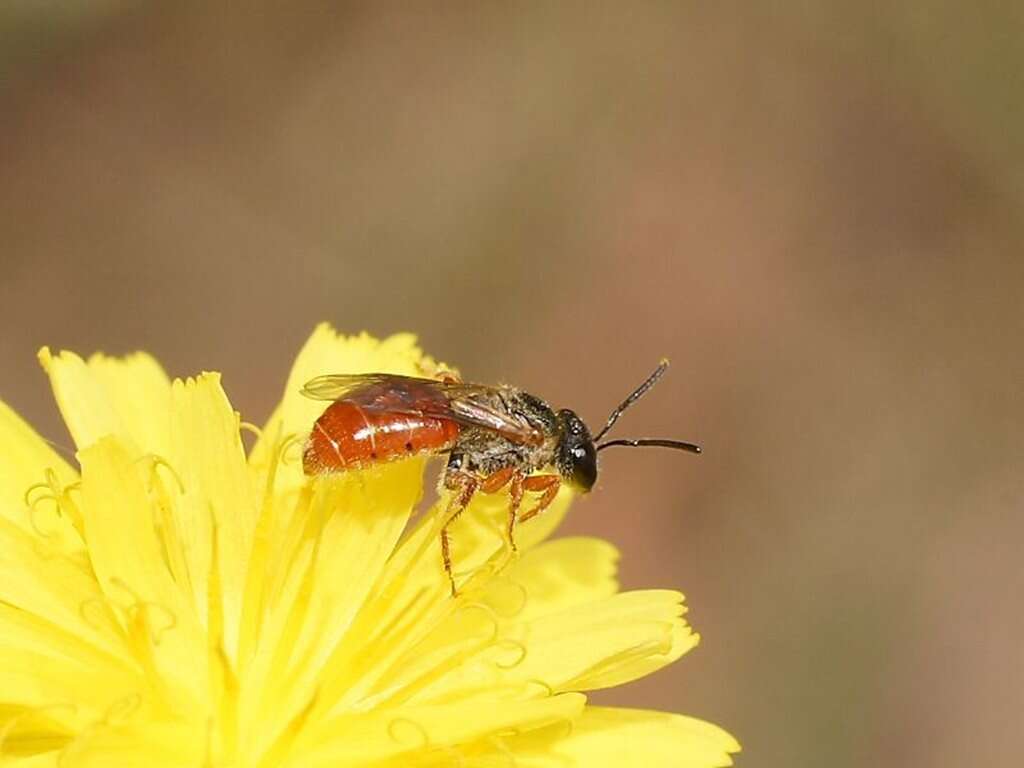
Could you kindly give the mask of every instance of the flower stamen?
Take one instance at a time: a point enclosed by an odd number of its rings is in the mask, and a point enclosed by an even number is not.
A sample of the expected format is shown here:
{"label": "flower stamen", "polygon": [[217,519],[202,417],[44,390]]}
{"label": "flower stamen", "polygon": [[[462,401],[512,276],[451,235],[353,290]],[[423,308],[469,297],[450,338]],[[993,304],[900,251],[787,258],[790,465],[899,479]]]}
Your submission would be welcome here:
{"label": "flower stamen", "polygon": [[539,678],[531,678],[525,681],[526,685],[536,685],[541,688],[545,693],[541,694],[545,697],[553,697],[556,693],[552,686]]}
{"label": "flower stamen", "polygon": [[499,573],[491,582],[489,586],[490,597],[496,598],[494,587],[500,584],[505,584],[509,585],[519,594],[520,598],[514,608],[504,613],[499,612],[497,608],[493,608],[496,615],[505,620],[512,620],[522,614],[526,607],[529,601],[529,594],[526,587],[503,573]]}
{"label": "flower stamen", "polygon": [[[390,739],[399,746],[408,749],[419,749],[428,747],[430,744],[429,736],[425,728],[417,722],[407,717],[399,717],[391,720],[387,727],[387,732]],[[420,737],[419,741],[411,744],[400,739],[396,734],[398,726],[403,724],[412,727],[415,733]]]}
{"label": "flower stamen", "polygon": [[141,708],[143,703],[143,697],[141,693],[135,692],[124,697],[116,701],[110,705],[102,718],[96,725],[108,726],[119,725],[123,724],[130,720]]}
{"label": "flower stamen", "polygon": [[[102,632],[113,628],[119,633],[124,632],[115,615],[111,610],[111,605],[108,600],[100,597],[93,597],[82,601],[79,605],[79,615],[89,626],[98,631]],[[95,610],[89,610],[90,606],[95,606]]]}
{"label": "flower stamen", "polygon": [[257,442],[263,437],[263,430],[253,423],[245,421],[239,421],[238,426],[240,432],[246,432],[254,436]]}
{"label": "flower stamen", "polygon": [[491,626],[491,635],[483,640],[483,647],[489,646],[495,643],[500,632],[500,623],[499,616],[495,610],[490,606],[482,602],[474,602],[464,604],[457,613],[465,613],[474,610],[479,610],[488,618]]}
{"label": "flower stamen", "polygon": [[293,433],[284,438],[278,449],[280,463],[286,466],[293,466],[301,461],[302,457],[300,452],[297,456],[290,454],[293,448],[305,446],[306,437],[296,433]]}
{"label": "flower stamen", "polygon": [[30,526],[37,535],[45,539],[50,539],[55,538],[58,534],[58,529],[44,530],[39,523],[38,514],[39,512],[38,505],[48,501],[54,504],[53,511],[56,517],[61,517],[61,506],[59,498],[52,494],[47,493],[39,496],[31,502],[28,507],[28,515]]}
{"label": "flower stamen", "polygon": [[497,752],[507,760],[507,765],[510,768],[515,768],[519,765],[514,754],[508,746],[504,737],[510,735],[514,737],[519,734],[516,730],[510,733],[496,734],[487,739],[486,742]]}
{"label": "flower stamen", "polygon": [[185,495],[185,487],[180,475],[166,459],[156,454],[151,453],[140,457],[136,462],[147,464],[150,472],[150,484],[155,487],[158,476],[157,470],[162,467],[170,473],[178,489],[179,494]]}
{"label": "flower stamen", "polygon": [[[23,500],[28,512],[29,525],[40,538],[51,539],[58,537],[59,530],[55,528],[49,531],[40,525],[37,517],[39,504],[52,501],[54,514],[58,519],[66,516],[80,535],[84,537],[84,523],[77,507],[70,497],[71,491],[80,490],[81,482],[76,481],[64,487],[54,469],[48,467],[44,472],[45,481],[31,485],[24,493]],[[39,491],[46,492],[32,498]]]}
{"label": "flower stamen", "polygon": [[497,668],[506,671],[513,669],[524,662],[528,654],[528,650],[525,644],[517,640],[506,638],[495,644],[496,647],[503,645],[514,649],[517,653],[517,657],[512,662],[502,662],[496,659],[493,663]]}

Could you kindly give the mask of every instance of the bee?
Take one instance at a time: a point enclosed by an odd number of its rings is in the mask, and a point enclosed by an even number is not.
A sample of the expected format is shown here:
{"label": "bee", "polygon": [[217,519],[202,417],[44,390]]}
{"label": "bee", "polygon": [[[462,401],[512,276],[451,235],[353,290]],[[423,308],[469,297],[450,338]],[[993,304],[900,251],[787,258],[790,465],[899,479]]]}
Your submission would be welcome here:
{"label": "bee", "polygon": [[[600,442],[624,411],[651,389],[669,367],[665,361],[613,411],[596,437],[572,409],[556,410],[536,396],[507,385],[490,386],[464,382],[450,373],[435,379],[380,373],[318,376],[305,384],[302,393],[309,398],[332,402],[315,423],[304,450],[303,464],[306,475],[342,472],[422,454],[447,454],[447,463],[441,479],[442,487],[451,492],[440,534],[442,558],[453,596],[457,594],[450,552],[449,529],[477,492],[493,494],[508,488],[510,498],[507,527],[509,545],[515,551],[514,527],[542,513],[554,500],[563,482],[584,494],[590,491],[597,480],[599,451],[615,446],[653,446],[700,453],[702,448],[692,443],[665,439],[620,439]],[[534,505],[524,512],[520,511],[527,493],[536,496]]]}

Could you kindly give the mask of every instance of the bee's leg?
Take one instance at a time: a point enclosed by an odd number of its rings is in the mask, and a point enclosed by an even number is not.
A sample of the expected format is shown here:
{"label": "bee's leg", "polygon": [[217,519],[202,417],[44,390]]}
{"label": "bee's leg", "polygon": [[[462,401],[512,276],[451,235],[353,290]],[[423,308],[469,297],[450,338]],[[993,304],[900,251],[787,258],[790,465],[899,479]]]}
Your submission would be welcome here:
{"label": "bee's leg", "polygon": [[479,488],[483,493],[490,494],[497,493],[511,481],[517,470],[513,467],[509,467],[495,471],[480,482]]}
{"label": "bee's leg", "polygon": [[525,478],[522,485],[525,491],[542,493],[539,501],[536,506],[521,516],[518,521],[524,522],[543,512],[553,501],[557,495],[561,481],[561,477],[557,475],[538,475]]}
{"label": "bee's leg", "polygon": [[493,473],[482,481],[480,488],[482,492],[490,494],[498,492],[508,484],[510,488],[510,500],[508,518],[508,543],[513,553],[517,551],[513,535],[519,509],[524,492],[523,488],[524,474],[515,467],[507,467]]}
{"label": "bee's leg", "polygon": [[445,521],[440,532],[441,544],[444,567],[451,586],[451,593],[453,597],[457,594],[452,568],[448,530],[448,526],[452,524],[466,508],[477,489],[479,482],[473,475],[459,471],[447,471],[444,476],[443,481],[445,488],[454,492],[450,500],[445,513]]}
{"label": "bee's leg", "polygon": [[510,501],[508,521],[508,536],[509,544],[513,553],[519,552],[514,537],[514,529],[524,493],[524,485],[525,477],[521,472],[517,472],[513,476],[510,487]]}

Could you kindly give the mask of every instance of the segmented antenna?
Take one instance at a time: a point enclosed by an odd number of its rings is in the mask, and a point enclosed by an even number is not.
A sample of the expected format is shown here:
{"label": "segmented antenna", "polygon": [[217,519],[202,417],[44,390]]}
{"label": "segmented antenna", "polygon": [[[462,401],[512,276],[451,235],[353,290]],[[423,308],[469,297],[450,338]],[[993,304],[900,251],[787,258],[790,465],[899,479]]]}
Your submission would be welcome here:
{"label": "segmented antenna", "polygon": [[650,446],[670,448],[700,454],[702,451],[701,446],[688,442],[664,439],[619,439],[600,444],[596,446],[596,452],[608,447],[618,446],[639,447]]}
{"label": "segmented antenna", "polygon": [[652,374],[619,405],[610,415],[604,428],[598,433],[594,439],[595,442],[599,441],[612,427],[625,410],[626,410],[652,388],[661,376],[667,371],[669,364],[667,358],[662,360]]}
{"label": "segmented antenna", "polygon": [[697,454],[703,452],[699,445],[687,442],[674,440],[645,438],[641,439],[618,439],[601,443],[597,443],[612,427],[621,415],[626,410],[654,386],[654,385],[667,370],[669,363],[667,359],[663,359],[651,375],[620,404],[610,415],[605,426],[594,439],[596,446],[596,451],[615,446],[638,447],[662,447],[685,451]]}

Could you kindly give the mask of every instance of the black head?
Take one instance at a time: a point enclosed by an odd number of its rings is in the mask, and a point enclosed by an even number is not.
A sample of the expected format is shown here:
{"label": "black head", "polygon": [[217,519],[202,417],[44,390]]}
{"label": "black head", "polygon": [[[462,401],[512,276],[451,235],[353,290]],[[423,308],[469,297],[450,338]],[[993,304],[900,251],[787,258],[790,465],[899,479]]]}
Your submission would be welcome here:
{"label": "black head", "polygon": [[664,447],[696,453],[701,453],[700,446],[682,441],[662,439],[621,439],[599,442],[610,429],[622,413],[647,392],[667,370],[668,362],[663,360],[652,374],[613,411],[604,427],[594,439],[583,422],[572,410],[564,409],[558,412],[559,440],[556,453],[555,464],[560,476],[583,492],[590,491],[597,480],[597,453],[603,449],[615,446],[640,447]]}
{"label": "black head", "polygon": [[560,475],[584,494],[593,488],[597,475],[597,462],[596,449],[588,428],[572,410],[564,409],[557,413],[559,439],[556,451],[555,464]]}

